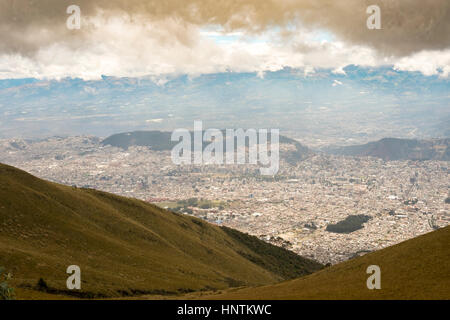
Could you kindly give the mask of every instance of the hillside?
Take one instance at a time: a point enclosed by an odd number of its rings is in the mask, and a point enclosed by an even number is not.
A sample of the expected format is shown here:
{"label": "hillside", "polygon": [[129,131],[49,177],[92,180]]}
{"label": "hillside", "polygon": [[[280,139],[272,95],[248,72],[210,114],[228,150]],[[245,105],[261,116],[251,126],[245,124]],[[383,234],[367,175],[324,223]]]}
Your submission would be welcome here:
{"label": "hillside", "polygon": [[372,142],[362,145],[348,146],[328,149],[327,152],[334,154],[356,156],[368,156],[380,158],[384,160],[439,160],[450,161],[450,139],[420,140],[416,140],[389,138],[386,138],[378,141]]}
{"label": "hillside", "polygon": [[[80,265],[82,277],[82,292],[77,295],[84,297],[106,297],[145,294],[175,294],[200,290],[222,289],[236,286],[263,285],[311,273],[322,268],[319,263],[300,257],[289,251],[271,245],[237,231],[212,225],[196,218],[167,211],[145,202],[117,196],[94,190],[65,186],[45,181],[12,167],[0,164],[0,264],[14,275],[12,285],[26,291],[35,288],[39,278],[44,278],[52,292],[62,295],[75,292],[65,292],[66,268],[70,265]],[[30,297],[41,297],[36,293]]]}
{"label": "hillside", "polygon": [[[273,285],[236,290],[232,289],[222,294],[200,297],[204,299],[450,299],[450,246],[450,226],[438,230],[381,250],[338,264],[301,278]],[[366,285],[367,277],[366,270],[369,265],[378,265],[381,270],[381,290],[369,290]]]}

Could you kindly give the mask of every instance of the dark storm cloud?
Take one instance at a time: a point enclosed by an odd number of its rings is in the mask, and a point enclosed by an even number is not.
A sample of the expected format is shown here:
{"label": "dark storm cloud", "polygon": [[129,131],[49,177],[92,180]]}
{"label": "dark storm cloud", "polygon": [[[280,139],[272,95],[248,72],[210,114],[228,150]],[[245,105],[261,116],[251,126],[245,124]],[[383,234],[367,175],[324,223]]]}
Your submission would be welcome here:
{"label": "dark storm cloud", "polygon": [[[450,47],[450,0],[406,0],[402,1],[388,0],[297,0],[155,0],[141,1],[135,0],[0,0],[0,51],[4,53],[19,53],[23,55],[32,55],[37,49],[56,43],[66,43],[73,46],[82,46],[84,37],[97,27],[89,23],[85,18],[94,17],[102,13],[104,17],[121,16],[142,21],[164,20],[169,17],[183,23],[187,23],[201,26],[213,24],[222,26],[227,30],[241,30],[252,33],[275,27],[283,28],[289,26],[291,31],[293,25],[299,24],[307,28],[318,28],[328,30],[339,38],[350,43],[370,46],[383,55],[404,56],[422,50],[438,50]],[[72,3],[81,7],[84,24],[80,31],[67,30],[65,23],[67,18],[66,9]],[[373,3],[381,7],[382,30],[367,30],[366,25],[367,14],[366,8]],[[190,36],[188,32],[174,35],[177,41],[185,41],[188,46]],[[161,41],[169,41],[172,39],[161,39]]]}

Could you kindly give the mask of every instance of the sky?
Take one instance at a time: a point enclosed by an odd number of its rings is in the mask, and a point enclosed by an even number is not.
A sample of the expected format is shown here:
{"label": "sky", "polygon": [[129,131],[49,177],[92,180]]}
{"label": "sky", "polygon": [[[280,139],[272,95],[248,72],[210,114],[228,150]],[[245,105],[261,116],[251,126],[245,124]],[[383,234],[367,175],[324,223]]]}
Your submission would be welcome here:
{"label": "sky", "polygon": [[[14,79],[27,78],[48,79],[79,78],[86,80],[101,79],[102,75],[121,77],[138,77],[186,74],[192,76],[223,72],[255,72],[262,78],[266,72],[281,70],[286,67],[302,69],[306,74],[319,69],[329,69],[341,75],[347,65],[356,65],[366,67],[393,66],[394,70],[419,72],[426,76],[436,75],[447,79],[450,71],[450,0],[412,0],[404,1],[382,0],[229,0],[225,1],[193,0],[140,1],[136,0],[76,0],[81,12],[81,29],[69,30],[66,20],[72,16],[66,9],[76,1],[70,0],[1,0],[0,5],[0,79]],[[371,4],[380,7],[381,29],[367,29],[367,19],[372,15],[366,11]]]}

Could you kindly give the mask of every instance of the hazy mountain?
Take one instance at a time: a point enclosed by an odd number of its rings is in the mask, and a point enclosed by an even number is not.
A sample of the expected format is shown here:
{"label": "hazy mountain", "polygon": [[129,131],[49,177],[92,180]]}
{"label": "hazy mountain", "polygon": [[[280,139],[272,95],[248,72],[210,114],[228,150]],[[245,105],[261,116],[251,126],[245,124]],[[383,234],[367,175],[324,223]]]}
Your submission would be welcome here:
{"label": "hazy mountain", "polygon": [[0,164],[0,265],[14,274],[13,285],[18,288],[19,298],[21,290],[35,287],[39,278],[43,278],[52,292],[63,294],[74,293],[66,291],[66,268],[71,265],[79,265],[82,273],[82,291],[77,294],[84,297],[122,296],[136,294],[172,294],[199,290],[268,284],[308,274],[321,269],[321,264],[232,229],[216,226],[196,218],[167,211],[145,202],[118,196],[90,189],[83,189],[56,184],[39,179],[13,167]]}
{"label": "hazy mountain", "polygon": [[372,142],[362,145],[348,146],[328,149],[327,152],[335,154],[355,156],[368,156],[381,158],[385,160],[439,160],[450,161],[450,139],[419,140],[387,138],[378,141]]}
{"label": "hazy mountain", "polygon": [[267,72],[262,76],[255,73],[223,73],[202,75],[197,77],[179,76],[124,78],[104,77],[98,80],[85,81],[80,79],[42,80],[32,79],[0,80],[0,138],[31,138],[58,135],[93,135],[105,137],[118,132],[142,130],[172,131],[176,128],[192,128],[193,120],[203,120],[205,127],[224,128],[277,128],[305,142],[305,137],[312,139],[354,139],[357,144],[389,136],[406,137],[442,137],[449,129],[449,79],[409,72],[402,72],[389,67],[371,68],[346,66],[340,74],[325,69],[307,73],[301,70],[287,68],[276,72]]}

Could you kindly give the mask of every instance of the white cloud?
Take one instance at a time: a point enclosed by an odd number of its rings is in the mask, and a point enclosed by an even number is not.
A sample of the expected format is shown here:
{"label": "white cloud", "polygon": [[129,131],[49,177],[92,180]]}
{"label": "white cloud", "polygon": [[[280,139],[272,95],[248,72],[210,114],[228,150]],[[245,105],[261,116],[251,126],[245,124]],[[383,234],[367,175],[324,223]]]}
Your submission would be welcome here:
{"label": "white cloud", "polygon": [[335,74],[346,75],[346,73],[344,69],[345,67],[345,65],[341,66],[338,66],[340,67],[334,69],[333,71],[332,69],[332,73]]}
{"label": "white cloud", "polygon": [[450,69],[450,50],[436,51],[422,51],[413,55],[399,59],[394,65],[394,69],[398,70],[407,71],[418,71],[422,73],[427,76],[434,75],[438,75],[441,77],[448,77]]}
{"label": "white cloud", "polygon": [[85,79],[98,79],[103,75],[122,77],[134,77],[149,76],[154,77],[159,85],[163,85],[166,80],[164,75],[179,74],[187,74],[193,76],[200,74],[231,71],[240,72],[255,72],[262,78],[265,71],[276,71],[285,67],[302,68],[305,76],[320,68],[330,68],[336,74],[345,74],[343,68],[350,64],[365,66],[394,65],[397,70],[419,71],[426,75],[438,74],[446,78],[450,71],[450,50],[440,51],[425,51],[403,58],[380,58],[375,51],[367,47],[349,44],[336,39],[322,39],[309,30],[301,30],[287,41],[281,41],[278,31],[268,31],[258,36],[247,36],[242,32],[227,33],[219,29],[206,29],[171,18],[151,22],[134,19],[132,23],[127,18],[102,19],[96,16],[91,22],[97,26],[80,42],[69,39],[41,47],[35,55],[27,57],[16,54],[12,55],[4,54],[0,57],[0,78],[22,78],[29,77],[59,79],[67,77],[77,77]]}

